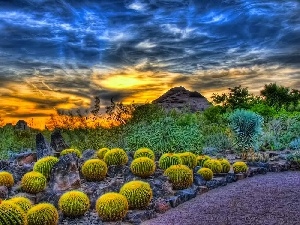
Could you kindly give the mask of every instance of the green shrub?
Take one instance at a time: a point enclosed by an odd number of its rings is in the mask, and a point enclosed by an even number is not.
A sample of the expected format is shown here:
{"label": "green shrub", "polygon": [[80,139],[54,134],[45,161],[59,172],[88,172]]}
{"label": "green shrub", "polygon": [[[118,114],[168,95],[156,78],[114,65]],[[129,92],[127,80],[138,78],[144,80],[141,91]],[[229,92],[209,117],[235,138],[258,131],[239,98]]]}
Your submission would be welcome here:
{"label": "green shrub", "polygon": [[14,179],[12,174],[6,171],[0,171],[0,186],[6,186],[7,188],[11,188],[14,184]]}
{"label": "green shrub", "polygon": [[48,156],[40,159],[34,164],[33,171],[42,173],[46,178],[47,179],[49,179],[51,170],[53,167],[59,160],[58,158],[52,156]]}
{"label": "green shrub", "polygon": [[123,149],[119,148],[113,148],[104,155],[104,160],[108,166],[115,165],[119,165],[117,166],[124,165],[128,162],[128,157],[126,153]]}
{"label": "green shrub", "polygon": [[84,164],[82,166],[81,171],[83,175],[87,181],[100,181],[104,179],[107,173],[108,169],[107,164],[103,161],[99,159],[91,159],[84,162]]}
{"label": "green shrub", "polygon": [[191,186],[193,182],[193,172],[188,166],[184,165],[173,165],[171,166],[165,170],[164,175],[168,177],[173,186],[174,189],[179,190],[187,188]]}
{"label": "green shrub", "polygon": [[295,150],[300,150],[300,137],[299,137],[295,139],[290,142],[289,147],[290,149]]}
{"label": "green shrub", "polygon": [[38,204],[33,206],[32,208],[28,210],[27,215],[28,221],[28,225],[57,225],[58,223],[58,219],[59,217],[57,209],[51,204],[49,203],[40,203]]}
{"label": "green shrub", "polygon": [[151,149],[147,148],[139,148],[134,154],[134,159],[141,157],[147,157],[153,160],[155,160],[155,155],[153,151]]}
{"label": "green shrub", "polygon": [[300,166],[300,151],[296,151],[292,153],[287,156],[287,160],[298,166]]}
{"label": "green shrub", "polygon": [[0,200],[0,224],[3,225],[27,225],[27,218],[26,214],[19,205],[16,204],[10,201],[5,201],[1,202]]}
{"label": "green shrub", "polygon": [[151,159],[147,157],[140,157],[133,160],[130,167],[131,171],[133,174],[142,178],[146,178],[154,174],[156,166],[154,161]]}
{"label": "green shrub", "polygon": [[211,169],[207,168],[201,168],[196,172],[199,174],[203,177],[204,180],[208,181],[212,179],[213,177],[213,171]]}
{"label": "green shrub", "polygon": [[42,174],[38,172],[32,171],[33,172],[29,172],[24,175],[21,180],[21,186],[22,190],[28,193],[35,194],[36,194],[42,191],[46,188],[46,177]]}
{"label": "green shrub", "polygon": [[96,210],[100,218],[104,221],[117,221],[121,220],[126,216],[128,209],[129,208],[127,199],[124,195],[117,193],[110,192],[103,195],[97,199],[96,204]]}
{"label": "green shrub", "polygon": [[182,160],[180,156],[178,154],[170,153],[166,153],[162,155],[159,160],[159,167],[164,170],[168,168],[173,165],[175,165],[182,164]]}

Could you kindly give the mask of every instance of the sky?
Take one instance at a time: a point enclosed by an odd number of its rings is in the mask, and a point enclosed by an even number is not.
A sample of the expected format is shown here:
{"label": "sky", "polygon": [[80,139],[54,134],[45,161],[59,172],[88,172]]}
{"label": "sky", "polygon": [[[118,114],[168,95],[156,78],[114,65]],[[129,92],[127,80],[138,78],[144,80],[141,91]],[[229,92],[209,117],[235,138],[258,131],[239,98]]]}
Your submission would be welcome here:
{"label": "sky", "polygon": [[33,118],[38,121],[48,117],[57,111],[64,112],[77,109],[86,110],[92,107],[94,96],[100,96],[102,108],[107,105],[112,97],[116,101],[143,103],[152,101],[174,86],[183,86],[192,91],[197,91],[209,99],[213,93],[227,92],[228,88],[240,85],[248,88],[250,92],[258,94],[264,85],[272,82],[295,89],[300,89],[300,0],[285,1],[279,0],[80,0],[0,0],[0,116],[7,122]]}

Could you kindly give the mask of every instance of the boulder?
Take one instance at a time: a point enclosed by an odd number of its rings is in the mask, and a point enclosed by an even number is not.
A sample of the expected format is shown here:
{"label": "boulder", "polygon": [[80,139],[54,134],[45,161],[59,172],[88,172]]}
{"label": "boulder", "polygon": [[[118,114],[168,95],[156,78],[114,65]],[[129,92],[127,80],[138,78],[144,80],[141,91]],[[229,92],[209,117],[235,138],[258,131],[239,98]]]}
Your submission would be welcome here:
{"label": "boulder", "polygon": [[61,134],[60,130],[55,130],[51,135],[51,140],[50,147],[54,150],[54,154],[55,156],[59,156],[60,152],[65,149],[70,147],[65,143],[65,142]]}
{"label": "boulder", "polygon": [[47,156],[49,156],[53,155],[52,149],[50,147],[49,142],[48,144],[44,137],[41,133],[38,133],[36,136],[36,154],[37,160]]}
{"label": "boulder", "polygon": [[0,186],[0,200],[3,199],[7,199],[8,197],[8,188],[5,186]]}
{"label": "boulder", "polygon": [[36,161],[37,159],[36,152],[28,151],[24,152],[15,154],[14,153],[10,159],[10,161],[12,161],[18,165],[21,166],[26,164],[30,164]]}

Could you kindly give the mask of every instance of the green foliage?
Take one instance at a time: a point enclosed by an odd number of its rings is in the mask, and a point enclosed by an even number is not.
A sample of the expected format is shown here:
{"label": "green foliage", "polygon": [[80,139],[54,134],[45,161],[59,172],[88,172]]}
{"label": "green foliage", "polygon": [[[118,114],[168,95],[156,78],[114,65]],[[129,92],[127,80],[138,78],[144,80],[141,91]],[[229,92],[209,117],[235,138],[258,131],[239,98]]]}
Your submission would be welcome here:
{"label": "green foliage", "polygon": [[96,154],[98,158],[102,160],[103,159],[105,154],[109,151],[111,150],[108,148],[102,148],[98,150]]}
{"label": "green foliage", "polygon": [[76,217],[83,216],[85,212],[87,212],[90,207],[90,201],[87,195],[81,191],[77,191],[73,190],[74,191],[69,191],[63,194],[60,198],[58,204],[59,208],[65,216],[74,217]]}
{"label": "green foliage", "polygon": [[119,148],[114,148],[107,152],[104,156],[104,160],[108,166],[113,165],[125,165],[128,161],[128,157],[126,153],[123,149]]}
{"label": "green foliage", "polygon": [[213,177],[213,171],[211,169],[207,168],[201,168],[196,172],[199,174],[203,177],[204,180],[208,181],[212,179]]}
{"label": "green foliage", "polygon": [[12,174],[6,171],[0,171],[0,186],[6,186],[7,188],[11,188],[14,184],[14,179]]}
{"label": "green foliage", "polygon": [[127,199],[129,206],[130,209],[143,209],[148,206],[152,198],[153,194],[152,190],[150,186],[147,182],[140,181],[134,180],[136,181],[131,181],[123,185],[120,190],[120,194],[124,195]]}
{"label": "green foliage", "polygon": [[34,164],[33,171],[39,172],[43,174],[46,178],[47,179],[49,179],[51,171],[51,170],[53,167],[59,160],[58,158],[52,156],[48,156],[40,159]]}
{"label": "green foliage", "polygon": [[295,150],[300,150],[300,137],[299,137],[295,139],[290,142],[289,147],[290,149]]}
{"label": "green foliage", "polygon": [[60,154],[60,156],[63,156],[64,155],[73,153],[74,154],[79,158],[82,156],[82,153],[80,152],[81,151],[75,148],[70,148],[68,149],[64,149]]}
{"label": "green foliage", "polygon": [[167,169],[165,170],[164,175],[168,177],[173,186],[173,190],[174,189],[178,190],[185,189],[191,186],[193,182],[193,172],[188,166],[184,165],[172,165]]}
{"label": "green foliage", "polygon": [[27,215],[28,221],[28,225],[57,225],[58,223],[58,219],[59,217],[57,209],[51,204],[49,203],[40,203],[38,204],[33,206],[32,208],[28,210]]}
{"label": "green foliage", "polygon": [[[232,140],[229,137],[229,136],[224,133],[213,133],[215,134],[207,135],[205,136],[204,141],[204,148],[202,149],[209,148],[214,148],[216,149],[216,153],[218,153],[228,149],[231,149],[233,146]],[[203,152],[203,154],[207,154],[208,153]]]}
{"label": "green foliage", "polygon": [[257,149],[258,140],[257,140],[259,136],[262,132],[263,118],[259,115],[253,112],[247,110],[243,110],[237,109],[229,115],[228,120],[229,118],[229,125],[233,132],[234,132],[237,143],[236,144],[243,150],[251,148],[253,148]]}
{"label": "green foliage", "polygon": [[222,168],[221,173],[228,173],[230,171],[230,167],[231,167],[230,163],[227,159],[223,158],[219,159],[218,159],[221,164]]}
{"label": "green foliage", "polygon": [[287,160],[298,166],[300,166],[300,151],[296,151],[292,153],[287,156]]}
{"label": "green foliage", "polygon": [[277,113],[277,112],[275,108],[264,103],[259,103],[254,105],[249,109],[252,111],[262,116],[263,116],[264,120],[267,121],[268,121],[274,117]]}
{"label": "green foliage", "polygon": [[103,195],[97,199],[96,204],[96,210],[100,218],[104,221],[117,221],[121,220],[125,217],[127,213],[129,208],[127,199],[124,195],[117,193],[110,192]]}
{"label": "green foliage", "polygon": [[165,115],[165,113],[164,109],[160,106],[156,104],[147,103],[139,106],[136,106],[132,114],[132,117],[130,121],[128,122],[132,123],[136,123],[143,122],[149,123],[156,120]]}
{"label": "green foliage", "polygon": [[187,166],[192,169],[195,167],[196,167],[197,163],[197,156],[194,154],[190,152],[186,152],[182,153],[178,153],[178,154],[180,157],[182,161],[182,164]]}
{"label": "green foliage", "polygon": [[236,162],[232,165],[234,173],[246,173],[248,169],[248,167],[246,163],[239,161],[240,162]]}
{"label": "green foliage", "polygon": [[32,201],[25,197],[14,197],[8,200],[8,201],[17,205],[18,205],[26,214],[28,210],[33,206]]}
{"label": "green foliage", "polygon": [[166,153],[162,155],[159,160],[159,167],[164,170],[165,170],[171,166],[174,165],[182,164],[182,160],[180,156],[178,154],[170,153]]}
{"label": "green foliage", "polygon": [[38,172],[32,171],[33,172],[29,172],[24,175],[21,180],[21,186],[22,190],[28,193],[35,194],[36,194],[42,191],[46,188],[46,177],[42,174]]}
{"label": "green foliage", "polygon": [[107,173],[108,169],[107,164],[103,161],[99,159],[89,159],[91,160],[87,160],[83,165],[81,169],[81,171],[83,175],[87,181],[100,181],[104,179]]}
{"label": "green foliage", "polygon": [[209,159],[211,159],[210,156],[206,155],[199,155],[201,156],[197,156],[197,166],[199,166],[203,167],[204,162]]}
{"label": "green foliage", "polygon": [[141,157],[134,159],[131,164],[130,168],[132,173],[137,176],[144,178],[146,178],[152,175],[155,171],[156,166],[154,161],[151,159],[147,157]]}
{"label": "green foliage", "polygon": [[26,214],[22,209],[21,207],[16,204],[15,204],[10,201],[4,201],[0,203],[0,225],[27,225],[27,218]]}
{"label": "green foliage", "polygon": [[210,123],[215,123],[219,124],[224,122],[224,116],[223,118],[224,109],[220,106],[216,105],[218,106],[211,106],[204,110],[203,114],[206,121]]}
{"label": "green foliage", "polygon": [[151,149],[147,148],[141,148],[137,150],[134,154],[134,159],[141,157],[147,157],[153,160],[155,160],[155,155],[153,151]]}
{"label": "green foliage", "polygon": [[209,159],[205,161],[203,165],[203,167],[208,168],[212,170],[214,174],[217,174],[222,172],[222,165],[220,161],[216,159]]}

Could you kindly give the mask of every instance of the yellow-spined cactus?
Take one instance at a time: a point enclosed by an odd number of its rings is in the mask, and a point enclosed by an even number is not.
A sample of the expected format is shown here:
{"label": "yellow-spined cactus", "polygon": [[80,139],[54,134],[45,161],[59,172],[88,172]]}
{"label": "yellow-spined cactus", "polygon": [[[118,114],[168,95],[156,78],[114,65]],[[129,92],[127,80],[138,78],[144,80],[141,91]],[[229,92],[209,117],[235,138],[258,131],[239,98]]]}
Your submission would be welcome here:
{"label": "yellow-spined cactus", "polygon": [[100,218],[104,221],[119,221],[123,219],[126,215],[129,207],[127,199],[124,195],[118,193],[110,192],[99,197],[96,202],[96,210]]}
{"label": "yellow-spined cactus", "polygon": [[159,167],[164,170],[165,170],[171,166],[173,165],[177,165],[182,164],[182,160],[180,156],[178,154],[170,153],[166,153],[162,155],[159,160]]}
{"label": "yellow-spined cactus", "polygon": [[222,166],[221,174],[222,173],[228,173],[230,171],[230,167],[231,167],[230,163],[227,159],[223,158],[217,160],[221,161],[220,162]]}
{"label": "yellow-spined cactus", "polygon": [[213,171],[211,169],[207,168],[201,168],[196,172],[199,174],[203,177],[204,180],[208,181],[212,179],[213,177]]}
{"label": "yellow-spined cactus", "polygon": [[188,166],[184,165],[174,165],[165,170],[164,175],[168,177],[173,186],[173,190],[174,189],[178,190],[185,189],[191,186],[193,182],[193,172]]}
{"label": "yellow-spined cactus", "polygon": [[31,201],[30,199],[29,201],[29,199],[25,197],[20,197],[22,196],[18,197],[19,196],[15,197],[14,197],[8,200],[8,201],[13,203],[17,205],[25,212],[27,212],[33,205]]}
{"label": "yellow-spined cactus", "polygon": [[10,201],[2,201],[0,204],[0,225],[27,225],[27,218],[26,214],[22,209],[21,207],[14,203]]}
{"label": "yellow-spined cactus", "polygon": [[46,177],[42,174],[38,172],[32,171],[33,172],[29,172],[24,175],[21,180],[21,186],[22,190],[28,193],[34,194],[38,193],[42,191],[46,188]]}
{"label": "yellow-spined cactus", "polygon": [[183,153],[179,153],[179,155],[182,161],[182,164],[187,166],[192,169],[195,167],[196,167],[197,163],[197,156],[194,154],[190,152],[185,152]]}
{"label": "yellow-spined cactus", "polygon": [[132,173],[137,176],[144,178],[146,178],[152,175],[155,171],[156,167],[155,162],[151,159],[147,157],[141,157],[134,159],[131,164],[130,168]]}
{"label": "yellow-spined cactus", "polygon": [[134,159],[141,157],[147,157],[155,161],[155,155],[153,151],[151,149],[147,148],[139,148],[134,154]]}
{"label": "yellow-spined cactus", "polygon": [[203,167],[208,168],[212,170],[214,174],[221,173],[222,171],[222,166],[219,160],[215,159],[209,159],[205,161],[203,165]]}
{"label": "yellow-spined cactus", "polygon": [[201,155],[197,156],[197,165],[203,167],[204,162],[209,159],[212,159],[207,155]]}
{"label": "yellow-spined cactus", "polygon": [[60,198],[58,204],[60,209],[64,215],[71,217],[78,217],[84,215],[85,211],[86,213],[90,207],[90,201],[88,196],[84,193],[80,191],[77,191],[73,190],[75,191],[70,191],[63,194]]}
{"label": "yellow-spined cactus", "polygon": [[232,165],[233,167],[234,174],[235,173],[243,173],[247,172],[248,168],[247,164],[245,162],[239,161],[240,162],[236,162]]}
{"label": "yellow-spined cactus", "polygon": [[128,157],[126,153],[123,149],[119,148],[114,148],[107,152],[104,156],[104,160],[108,166],[115,165],[119,165],[117,166],[124,165],[128,162]]}
{"label": "yellow-spined cactus", "polygon": [[104,179],[107,173],[108,169],[107,165],[103,160],[97,159],[89,159],[91,160],[87,160],[83,165],[81,169],[83,175],[87,181],[100,181]]}
{"label": "yellow-spined cactus", "polygon": [[130,209],[143,209],[148,206],[153,196],[153,193],[149,183],[141,181],[135,180],[136,181],[131,181],[123,185],[120,190],[120,194],[124,195],[127,199],[129,206]]}
{"label": "yellow-spined cactus", "polygon": [[109,151],[111,150],[108,148],[102,148],[100,149],[96,152],[97,157],[102,160],[103,160],[105,154]]}
{"label": "yellow-spined cactus", "polygon": [[82,155],[82,154],[80,150],[75,148],[70,148],[68,149],[63,149],[65,150],[61,151],[60,156],[66,155],[72,153],[74,153],[79,159]]}
{"label": "yellow-spined cactus", "polygon": [[7,188],[11,188],[14,184],[14,179],[12,174],[8,172],[4,171],[1,171],[0,174],[0,186],[6,186]]}
{"label": "yellow-spined cactus", "polygon": [[34,164],[33,171],[39,172],[43,174],[47,179],[49,179],[51,170],[53,167],[59,160],[58,158],[52,156],[48,156],[40,159]]}
{"label": "yellow-spined cactus", "polygon": [[29,209],[27,213],[28,225],[57,225],[58,223],[58,219],[59,217],[58,212],[54,205],[53,205],[49,203],[40,203],[36,205],[35,205],[30,209]]}

